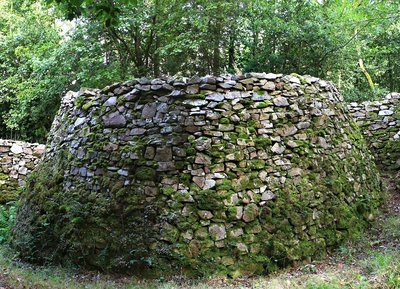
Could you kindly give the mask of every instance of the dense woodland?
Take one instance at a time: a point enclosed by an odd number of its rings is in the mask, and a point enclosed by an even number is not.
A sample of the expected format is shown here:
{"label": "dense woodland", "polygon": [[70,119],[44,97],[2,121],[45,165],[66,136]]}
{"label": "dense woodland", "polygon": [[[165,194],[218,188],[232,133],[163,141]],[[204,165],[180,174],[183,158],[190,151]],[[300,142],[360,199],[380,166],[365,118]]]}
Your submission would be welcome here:
{"label": "dense woodland", "polygon": [[387,91],[400,91],[400,8],[398,0],[165,0],[52,0],[44,1],[22,0],[0,0],[0,136],[4,138],[17,138],[30,141],[44,141],[63,93],[83,87],[103,87],[108,84],[137,77],[183,76],[231,73],[239,74],[251,71],[308,74],[334,81],[348,100],[372,99],[382,97]]}

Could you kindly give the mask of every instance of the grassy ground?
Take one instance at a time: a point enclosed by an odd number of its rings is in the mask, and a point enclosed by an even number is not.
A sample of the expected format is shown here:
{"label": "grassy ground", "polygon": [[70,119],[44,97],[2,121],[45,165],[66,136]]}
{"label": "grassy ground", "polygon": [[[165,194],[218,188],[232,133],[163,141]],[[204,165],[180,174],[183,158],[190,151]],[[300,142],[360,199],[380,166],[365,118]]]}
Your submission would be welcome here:
{"label": "grassy ground", "polygon": [[0,248],[0,288],[30,288],[34,289],[43,288],[55,289],[96,288],[133,288],[148,289],[152,288],[169,289],[192,288],[196,289],[223,288],[267,288],[278,289],[305,288],[309,289],[354,288],[385,288],[389,289],[400,288],[400,192],[389,182],[390,197],[381,216],[366,233],[363,237],[338,249],[333,255],[321,260],[291,268],[269,276],[235,279],[215,278],[196,280],[188,280],[179,276],[169,280],[161,280],[145,281],[134,278],[100,274],[93,272],[77,272],[56,267],[40,267],[18,262],[5,247]]}

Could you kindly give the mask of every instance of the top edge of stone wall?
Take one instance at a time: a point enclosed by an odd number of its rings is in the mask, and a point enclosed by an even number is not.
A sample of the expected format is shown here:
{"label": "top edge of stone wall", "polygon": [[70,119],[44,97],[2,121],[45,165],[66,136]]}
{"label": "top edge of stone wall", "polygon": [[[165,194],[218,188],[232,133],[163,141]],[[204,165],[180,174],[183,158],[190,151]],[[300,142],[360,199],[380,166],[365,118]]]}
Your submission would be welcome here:
{"label": "top edge of stone wall", "polygon": [[[289,75],[270,73],[257,73],[253,72],[242,75],[233,75],[227,74],[219,76],[207,76],[201,77],[196,75],[192,77],[164,77],[151,79],[144,77],[116,83],[107,86],[102,89],[90,88],[81,88],[79,92],[67,92],[63,98],[63,103],[70,103],[76,96],[83,95],[113,95],[117,96],[124,95],[127,97],[137,94],[152,93],[156,96],[163,96],[174,97],[195,96],[201,94],[205,96],[216,93],[224,93],[232,91],[243,92],[254,92],[259,91],[279,93],[283,89],[283,85],[287,84],[291,84],[292,88],[298,86],[318,84],[320,88],[331,89],[337,90],[333,83],[308,75],[299,75],[294,73]],[[343,98],[339,93],[333,97],[330,101],[343,102]],[[282,87],[276,85],[276,83],[281,83]],[[108,105],[113,106],[112,100]],[[238,96],[232,98],[240,98],[239,94]],[[290,97],[295,95],[286,95]],[[214,100],[210,99],[205,100]]]}
{"label": "top edge of stone wall", "polygon": [[368,100],[364,101],[356,102],[353,101],[348,103],[348,106],[351,107],[363,105],[366,106],[373,104],[373,105],[377,104],[376,105],[384,104],[389,102],[398,101],[400,100],[400,93],[398,92],[392,92],[388,94],[380,99],[376,100]]}
{"label": "top edge of stone wall", "polygon": [[33,146],[43,146],[43,144],[36,142],[32,143],[24,141],[18,140],[4,139],[0,139],[0,146],[10,146],[10,147],[14,144],[22,145]]}

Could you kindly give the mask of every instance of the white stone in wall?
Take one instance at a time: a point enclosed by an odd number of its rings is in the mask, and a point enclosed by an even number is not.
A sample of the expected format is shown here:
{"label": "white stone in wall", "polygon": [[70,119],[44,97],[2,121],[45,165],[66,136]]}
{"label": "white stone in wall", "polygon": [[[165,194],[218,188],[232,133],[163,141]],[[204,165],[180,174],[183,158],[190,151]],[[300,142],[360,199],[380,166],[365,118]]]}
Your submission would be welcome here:
{"label": "white stone in wall", "polygon": [[388,110],[387,109],[379,111],[379,115],[382,116],[388,116],[393,114],[394,112],[392,110]]}
{"label": "white stone in wall", "polygon": [[13,144],[10,150],[12,153],[17,154],[23,153],[23,149],[22,146],[21,146],[17,144]]}

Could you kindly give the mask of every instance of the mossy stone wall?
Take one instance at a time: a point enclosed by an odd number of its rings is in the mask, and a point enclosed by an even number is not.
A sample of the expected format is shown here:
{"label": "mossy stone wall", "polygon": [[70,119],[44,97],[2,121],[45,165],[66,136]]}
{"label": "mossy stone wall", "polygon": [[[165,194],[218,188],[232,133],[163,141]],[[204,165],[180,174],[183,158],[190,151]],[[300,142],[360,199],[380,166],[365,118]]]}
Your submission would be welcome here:
{"label": "mossy stone wall", "polygon": [[36,166],[45,150],[45,146],[37,143],[33,144],[19,141],[9,140],[4,140],[0,139],[0,204],[4,204],[11,201],[16,201],[19,197],[19,187],[25,185],[25,178],[30,171]]}
{"label": "mossy stone wall", "polygon": [[49,137],[45,158],[32,175],[22,196],[13,232],[13,244],[23,258],[38,262],[70,262],[93,268],[172,274],[179,273],[195,274],[226,273],[235,276],[242,274],[267,272],[294,262],[322,254],[359,232],[374,217],[382,196],[379,174],[360,131],[343,106],[341,96],[332,84],[310,76],[253,73],[243,76],[235,76],[150,79],[143,78],[109,86],[101,90],[83,89],[77,93],[70,92],[65,96]]}
{"label": "mossy stone wall", "polygon": [[384,99],[377,101],[369,101],[361,103],[352,103],[347,106],[352,116],[357,123],[359,125],[369,147],[374,154],[377,162],[382,169],[396,172],[400,172],[400,93],[390,93]]}

